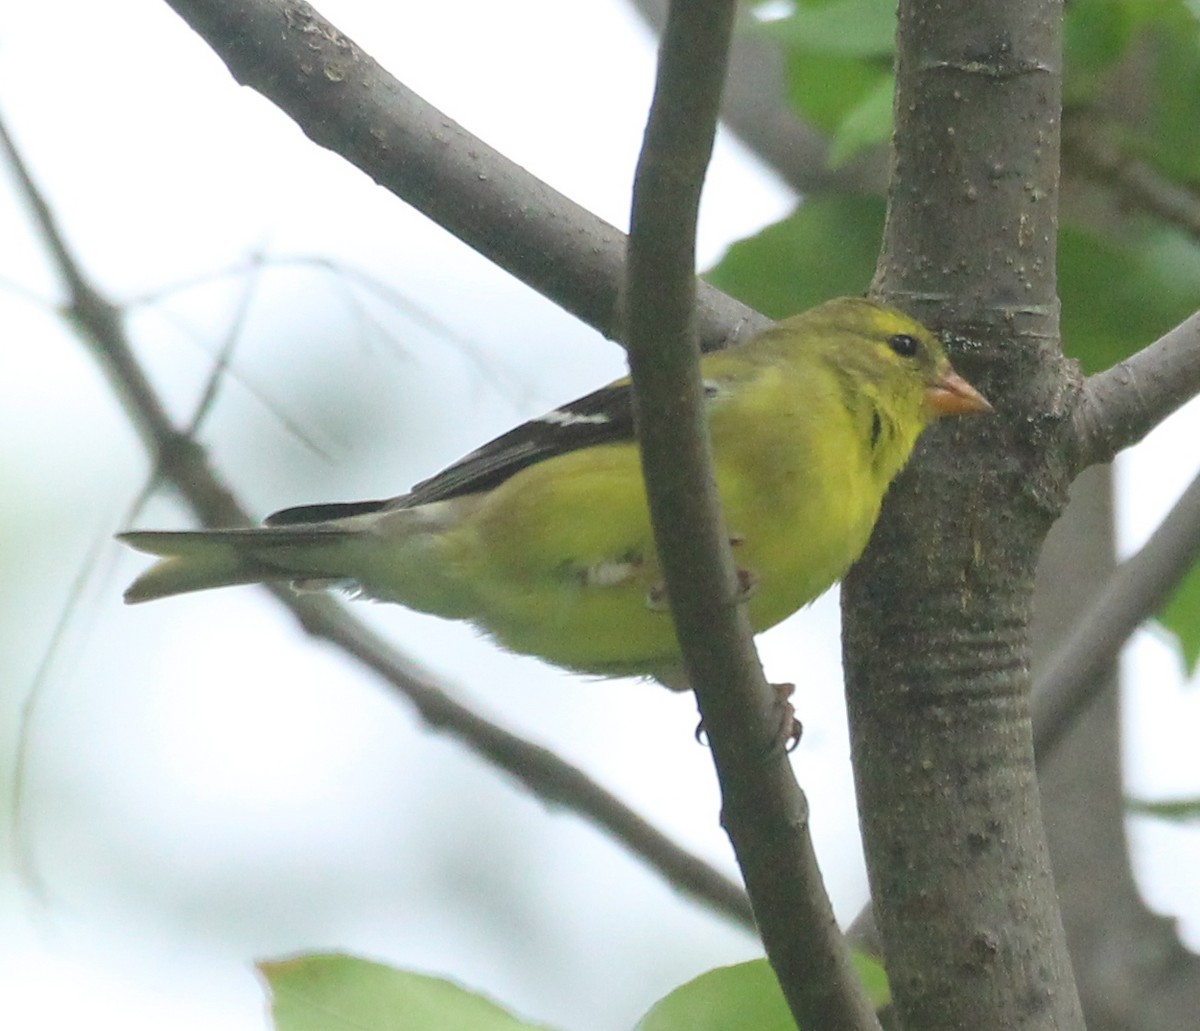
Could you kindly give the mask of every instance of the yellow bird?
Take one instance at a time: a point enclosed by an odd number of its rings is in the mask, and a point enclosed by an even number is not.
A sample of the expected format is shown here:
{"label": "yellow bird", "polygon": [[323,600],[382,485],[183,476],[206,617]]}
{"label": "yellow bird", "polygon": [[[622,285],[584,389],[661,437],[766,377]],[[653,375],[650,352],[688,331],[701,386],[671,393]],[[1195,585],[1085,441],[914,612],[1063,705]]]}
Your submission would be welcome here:
{"label": "yellow bird", "polygon": [[[189,532],[135,531],[120,535],[132,547],[160,557],[124,594],[130,603],[227,585],[289,581],[299,588],[342,586],[355,594],[474,624],[504,646],[589,675],[645,675],[679,687],[679,657],[652,535],[635,437],[630,384],[623,379],[511,430],[396,499],[288,508],[269,517],[262,528]],[[864,549],[888,486],[908,459],[920,431],[940,415],[991,411],[988,402],[952,369],[935,335],[906,315],[864,299],[837,299],[775,324],[742,346],[701,358],[715,475],[752,626],[764,631],[814,599],[840,578]]]}

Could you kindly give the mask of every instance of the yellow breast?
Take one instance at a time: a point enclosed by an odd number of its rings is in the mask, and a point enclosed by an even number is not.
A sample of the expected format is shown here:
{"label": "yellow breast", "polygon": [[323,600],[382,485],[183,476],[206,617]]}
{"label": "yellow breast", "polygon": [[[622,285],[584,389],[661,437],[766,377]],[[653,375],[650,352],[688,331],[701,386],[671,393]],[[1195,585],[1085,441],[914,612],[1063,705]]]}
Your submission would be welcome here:
{"label": "yellow breast", "polygon": [[[479,611],[470,619],[511,650],[535,654],[561,666],[596,674],[652,673],[677,659],[678,650],[664,596],[635,446],[623,443],[562,455],[526,468],[493,491],[474,514],[442,541],[443,556],[475,593]],[[719,413],[714,415],[715,471],[737,564],[753,585],[747,608],[756,633],[770,627],[812,600],[839,578],[865,545],[886,485],[869,472],[870,455],[863,448],[832,445],[829,440],[855,440],[850,432],[816,433],[774,418],[775,431],[747,439],[720,435]],[[795,418],[822,418],[809,407]]]}

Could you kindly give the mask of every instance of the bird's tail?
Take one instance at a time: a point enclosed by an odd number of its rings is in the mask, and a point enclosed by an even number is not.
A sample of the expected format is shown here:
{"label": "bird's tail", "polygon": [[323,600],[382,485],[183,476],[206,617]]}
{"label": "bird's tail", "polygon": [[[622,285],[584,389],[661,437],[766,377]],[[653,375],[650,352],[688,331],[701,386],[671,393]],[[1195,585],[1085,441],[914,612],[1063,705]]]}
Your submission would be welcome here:
{"label": "bird's tail", "polygon": [[126,603],[138,603],[178,594],[246,583],[280,582],[337,577],[332,569],[322,570],[322,558],[353,535],[353,530],[326,524],[291,527],[287,526],[190,532],[154,531],[134,531],[121,534],[118,539],[138,550],[157,556],[159,560],[138,578],[123,595]]}

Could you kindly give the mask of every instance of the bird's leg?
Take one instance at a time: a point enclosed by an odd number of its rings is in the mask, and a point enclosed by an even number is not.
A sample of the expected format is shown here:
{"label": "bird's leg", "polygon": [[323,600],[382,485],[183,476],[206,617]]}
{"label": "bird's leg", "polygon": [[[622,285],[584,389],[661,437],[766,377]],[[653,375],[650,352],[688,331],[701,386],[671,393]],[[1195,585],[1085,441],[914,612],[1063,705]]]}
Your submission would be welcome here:
{"label": "bird's leg", "polygon": [[[776,696],[780,719],[776,742],[791,752],[797,747],[802,735],[802,725],[795,715],[795,710],[789,700],[795,689],[792,683],[770,685]],[[737,583],[737,602],[741,603],[747,600],[757,588],[760,578],[753,570],[737,566],[735,572]],[[654,611],[668,611],[669,607],[665,583],[654,583],[647,592],[645,601],[648,608]],[[705,724],[702,718],[697,724],[694,735],[698,743],[706,744]],[[729,539],[730,548],[736,548],[744,543],[745,538],[739,534],[732,534]]]}

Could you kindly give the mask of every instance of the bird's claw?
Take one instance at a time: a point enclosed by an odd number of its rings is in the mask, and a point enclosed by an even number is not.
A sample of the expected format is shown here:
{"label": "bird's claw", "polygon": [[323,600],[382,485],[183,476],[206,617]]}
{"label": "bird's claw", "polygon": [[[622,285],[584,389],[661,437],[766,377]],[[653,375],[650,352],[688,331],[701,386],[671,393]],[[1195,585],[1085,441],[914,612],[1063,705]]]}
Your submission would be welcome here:
{"label": "bird's claw", "polygon": [[[760,581],[758,574],[751,570],[736,566],[735,572],[737,588],[736,603],[742,603],[749,599],[756,591]],[[670,607],[666,584],[660,581],[651,585],[645,596],[645,605],[651,612],[668,612]],[[730,544],[740,544],[739,538],[732,538]]]}
{"label": "bird's claw", "polygon": [[736,599],[739,603],[747,600],[753,595],[757,588],[760,580],[759,576],[752,570],[736,567],[736,576],[738,593]]}
{"label": "bird's claw", "polygon": [[788,753],[793,752],[799,745],[803,732],[803,725],[796,716],[795,711],[790,699],[795,690],[795,685],[791,683],[771,684],[776,697],[780,713],[780,720],[778,732],[778,743],[782,744]]}
{"label": "bird's claw", "polygon": [[[780,717],[779,724],[772,750],[782,745],[785,751],[790,754],[799,746],[803,732],[803,725],[796,716],[795,711],[790,699],[795,690],[795,685],[790,683],[770,684],[775,695]],[[703,746],[707,746],[707,735],[704,720],[702,719],[697,723],[694,733],[695,741]]]}

